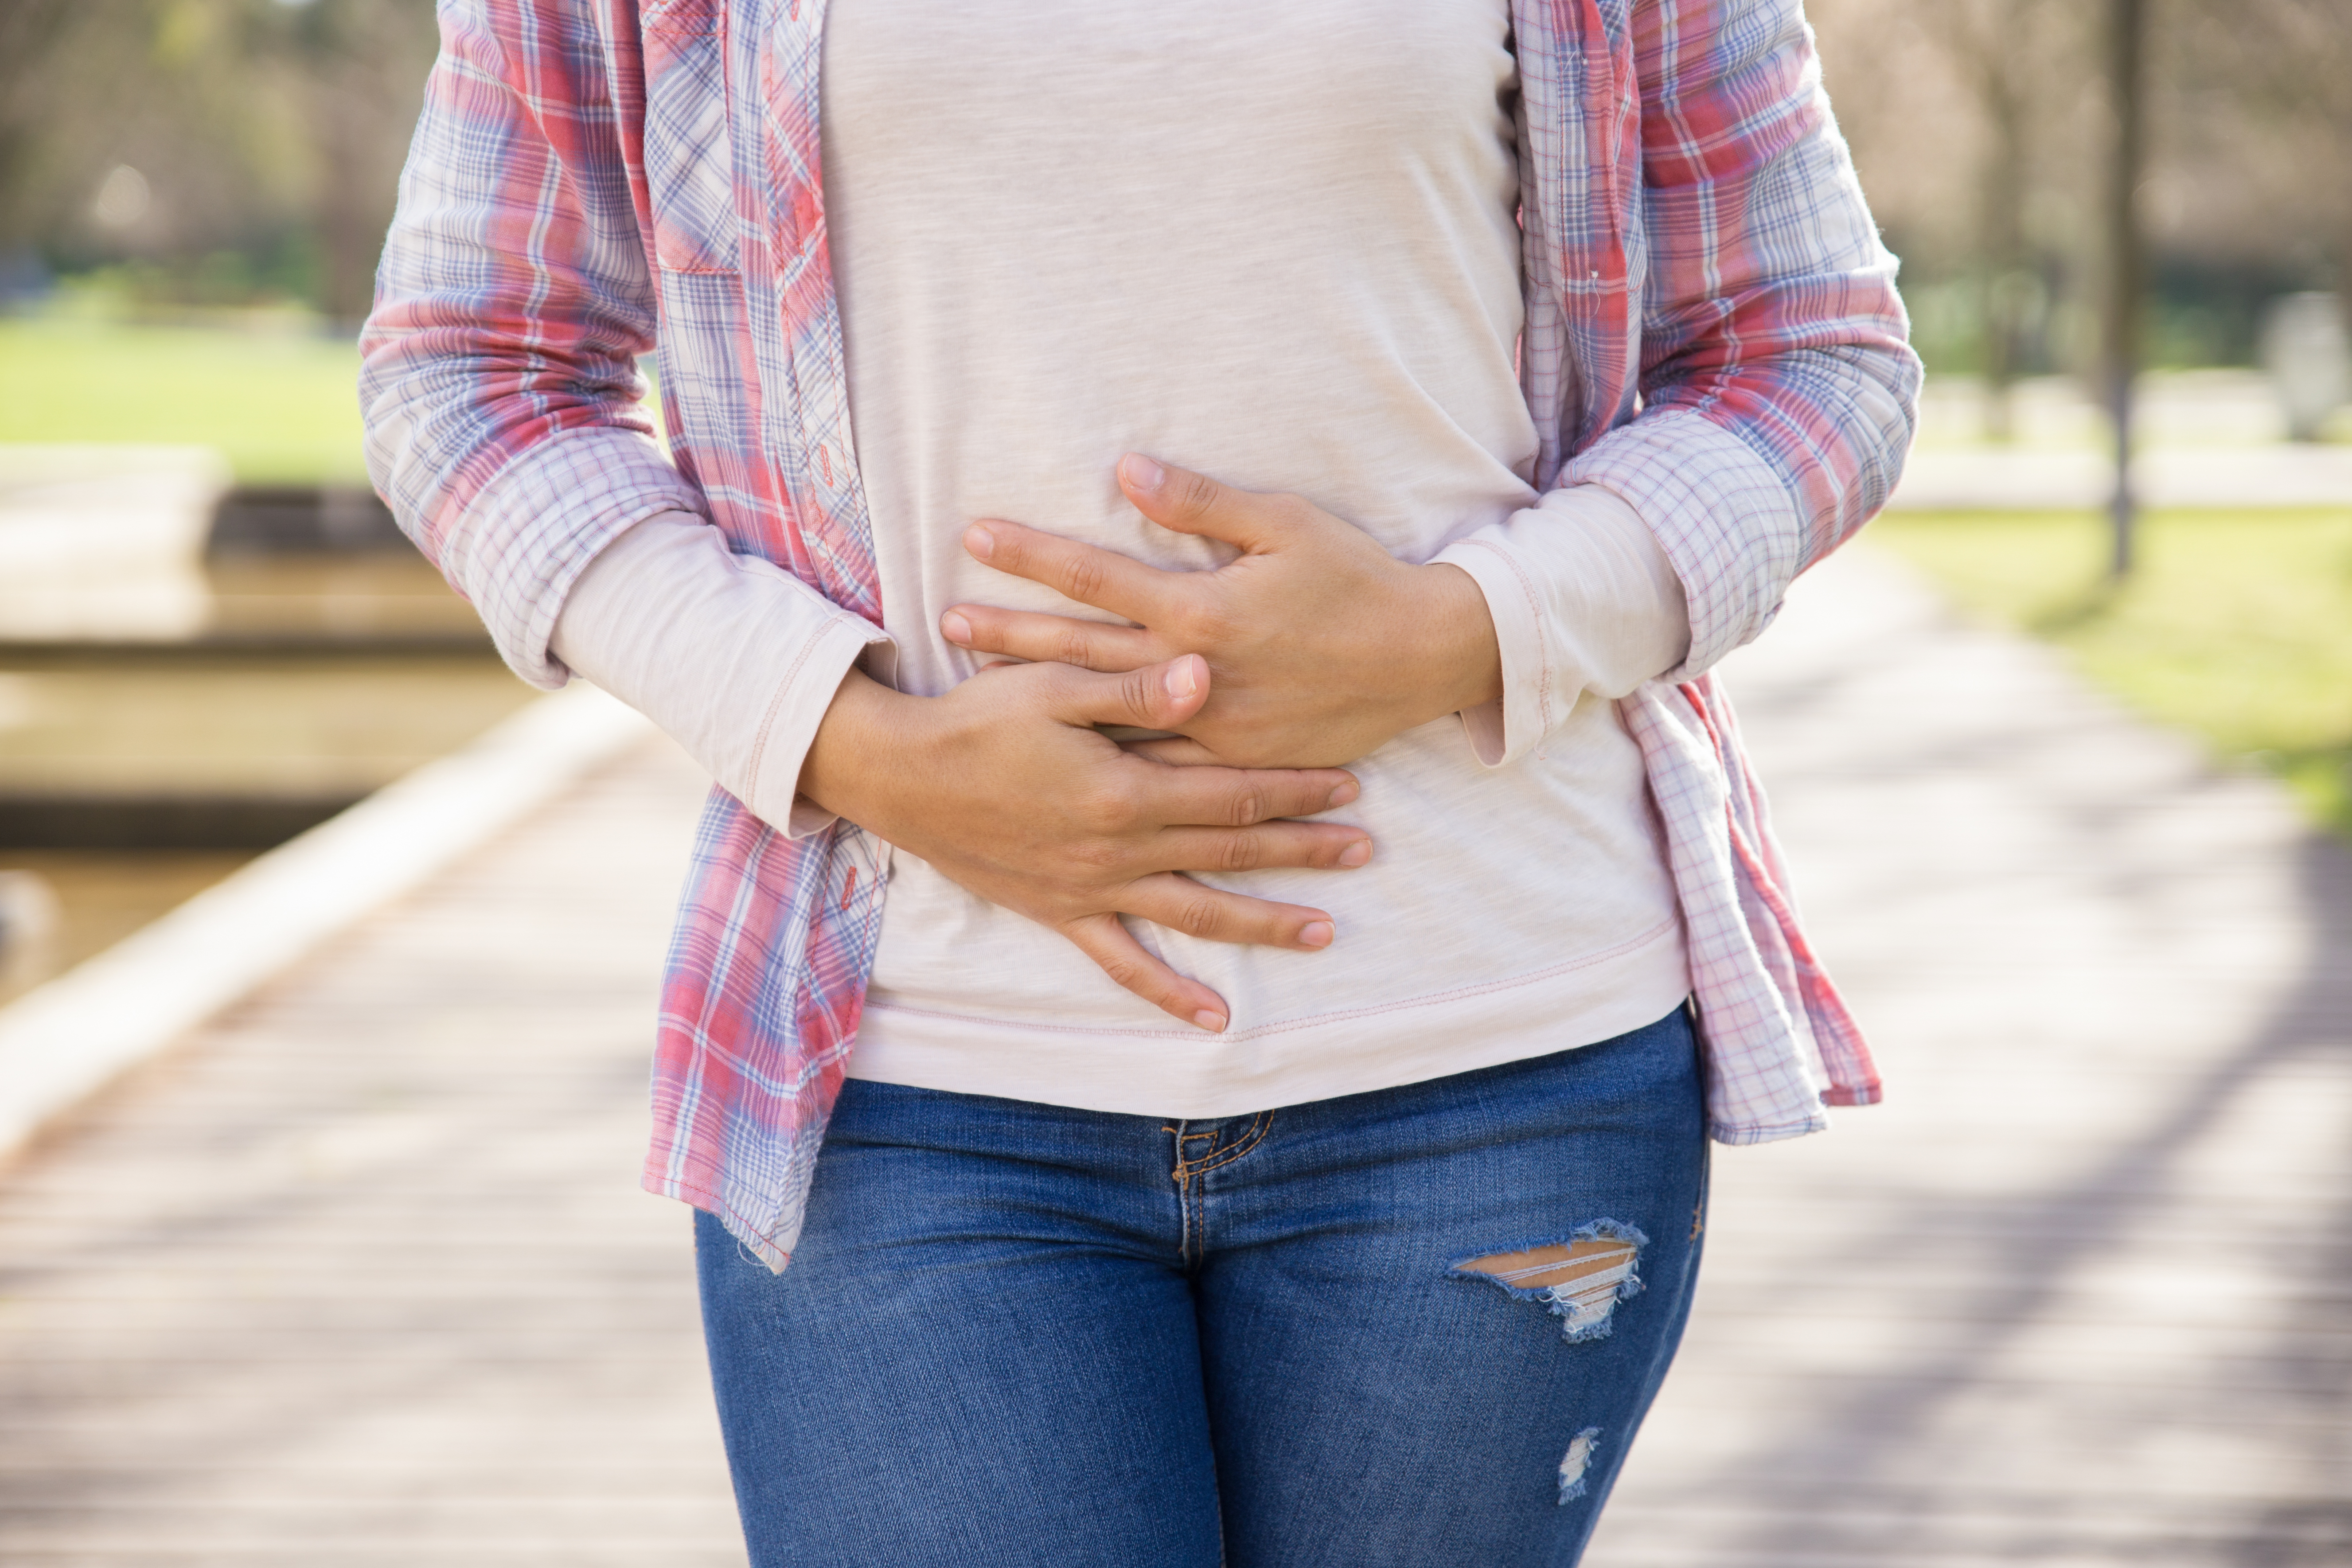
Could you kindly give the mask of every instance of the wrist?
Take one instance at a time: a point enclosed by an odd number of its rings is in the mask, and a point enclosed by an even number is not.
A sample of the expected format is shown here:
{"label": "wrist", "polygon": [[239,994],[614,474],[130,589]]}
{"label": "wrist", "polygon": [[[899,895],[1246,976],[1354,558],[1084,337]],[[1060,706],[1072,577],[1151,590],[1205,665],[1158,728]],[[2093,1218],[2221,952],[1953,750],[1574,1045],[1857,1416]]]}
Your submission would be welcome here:
{"label": "wrist", "polygon": [[797,794],[822,809],[884,836],[883,821],[887,816],[887,790],[891,781],[908,776],[900,759],[921,700],[893,691],[853,667],[845,676],[825,712],[803,763]]}
{"label": "wrist", "polygon": [[1412,568],[1417,590],[1412,624],[1421,628],[1415,664],[1426,676],[1426,719],[1473,709],[1500,698],[1503,692],[1502,659],[1498,639],[1483,588],[1469,573],[1450,563],[1434,563]]}

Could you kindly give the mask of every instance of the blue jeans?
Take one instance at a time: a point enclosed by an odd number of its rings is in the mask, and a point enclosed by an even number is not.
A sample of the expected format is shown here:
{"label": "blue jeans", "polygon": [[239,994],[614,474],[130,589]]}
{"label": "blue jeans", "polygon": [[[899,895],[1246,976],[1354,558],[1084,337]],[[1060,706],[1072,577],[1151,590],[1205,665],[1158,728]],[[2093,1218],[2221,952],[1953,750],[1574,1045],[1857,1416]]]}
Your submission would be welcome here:
{"label": "blue jeans", "polygon": [[721,1422],[752,1562],[759,1567],[1284,1568],[1574,1563],[1682,1334],[1699,1256],[1707,1166],[1695,1037],[1682,1012],[1598,1045],[1419,1084],[1236,1117],[1183,1122],[851,1080],[820,1157],[806,1230],[791,1267],[775,1276],[700,1215],[698,1248],[706,1330]]}

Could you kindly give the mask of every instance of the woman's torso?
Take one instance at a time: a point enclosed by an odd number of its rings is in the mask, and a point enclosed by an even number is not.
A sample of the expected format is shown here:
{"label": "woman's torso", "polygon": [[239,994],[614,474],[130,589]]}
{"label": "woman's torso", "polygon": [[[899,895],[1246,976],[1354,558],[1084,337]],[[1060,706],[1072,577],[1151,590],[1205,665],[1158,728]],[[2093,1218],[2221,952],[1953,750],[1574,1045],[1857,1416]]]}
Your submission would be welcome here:
{"label": "woman's torso", "polygon": [[[1413,562],[1528,503],[1537,442],[1513,363],[1521,324],[1512,66],[1503,0],[1317,0],[1283,5],[1045,0],[982,7],[929,0],[834,0],[824,57],[827,216],[845,326],[852,410],[900,689],[932,695],[971,676],[974,661],[937,635],[939,613],[959,600],[1099,616],[970,560],[959,540],[973,518],[1006,516],[1173,569],[1214,564],[1220,547],[1154,528],[1123,502],[1111,472],[1122,451],[1141,450],[1245,488],[1298,491]],[[854,1075],[1112,1110],[1208,1116],[1381,1087],[1602,1039],[1654,1020],[1687,989],[1682,942],[1637,752],[1610,704],[1587,699],[1537,757],[1502,770],[1481,767],[1453,717],[1412,731],[1354,765],[1364,793],[1344,816],[1373,835],[1374,862],[1359,872],[1263,871],[1203,879],[1333,911],[1339,938],[1320,954],[1208,943],[1139,922],[1138,936],[1233,1006],[1225,1036],[1188,1032],[1114,984],[1058,935],[965,893],[912,856],[896,855]]]}

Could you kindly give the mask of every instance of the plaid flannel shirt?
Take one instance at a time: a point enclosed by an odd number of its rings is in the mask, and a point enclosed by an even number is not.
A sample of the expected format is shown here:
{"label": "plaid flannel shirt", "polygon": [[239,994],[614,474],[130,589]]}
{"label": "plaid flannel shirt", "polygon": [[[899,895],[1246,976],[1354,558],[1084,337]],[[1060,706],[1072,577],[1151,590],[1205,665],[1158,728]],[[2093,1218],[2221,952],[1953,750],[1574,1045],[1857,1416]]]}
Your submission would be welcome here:
{"label": "plaid flannel shirt", "polygon": [[[362,344],[371,471],[407,532],[483,615],[509,661],[529,680],[562,684],[546,646],[567,589],[599,550],[638,520],[674,508],[707,516],[736,550],[784,566],[845,615],[881,621],[871,534],[849,427],[840,314],[830,273],[818,138],[824,0],[440,0],[442,37]],[[1828,108],[1799,0],[1512,0],[1521,101],[1525,394],[1541,437],[1538,486],[1597,481],[1626,499],[1654,531],[1685,586],[1694,637],[1686,665],[1621,703],[1645,758],[1686,929],[1714,1138],[1752,1143],[1822,1129],[1824,1105],[1872,1102],[1879,1086],[1862,1038],[1800,931],[1759,792],[1709,666],[1766,626],[1792,578],[1857,529],[1887,497],[1908,442],[1918,377],[1893,277]],[[700,825],[662,992],[646,1186],[711,1211],[772,1267],[782,1267],[798,1235],[815,1157],[856,1033],[885,894],[876,841],[849,823],[793,841],[715,791]],[[635,360],[657,344],[669,453],[652,438]]]}

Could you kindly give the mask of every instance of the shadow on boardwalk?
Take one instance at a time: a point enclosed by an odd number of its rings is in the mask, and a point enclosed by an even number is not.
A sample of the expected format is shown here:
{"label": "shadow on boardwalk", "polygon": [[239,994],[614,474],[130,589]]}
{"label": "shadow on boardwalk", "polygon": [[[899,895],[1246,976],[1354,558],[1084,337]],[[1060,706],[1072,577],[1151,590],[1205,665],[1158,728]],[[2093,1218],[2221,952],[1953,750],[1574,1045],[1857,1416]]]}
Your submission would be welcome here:
{"label": "shadow on boardwalk", "polygon": [[685,1210],[635,1189],[645,1134],[646,1040],[668,913],[704,784],[666,743],[604,773],[486,855],[383,912],[146,1072],[0,1178],[0,1560],[14,1568],[538,1564],[619,1568],[727,1568],[742,1563],[698,1343]]}
{"label": "shadow on boardwalk", "polygon": [[1844,1116],[1834,1138],[1721,1159],[1717,1225],[1690,1347],[1633,1461],[1591,1560],[1602,1568],[1648,1563],[2340,1563],[2352,1555],[2352,856],[2304,827],[2268,784],[2224,774],[2091,698],[2040,651],[1951,624],[1897,568],[1862,553],[1803,586],[1782,632],[1743,657],[1733,676],[1823,941],[1887,1058],[1890,1104]]}

